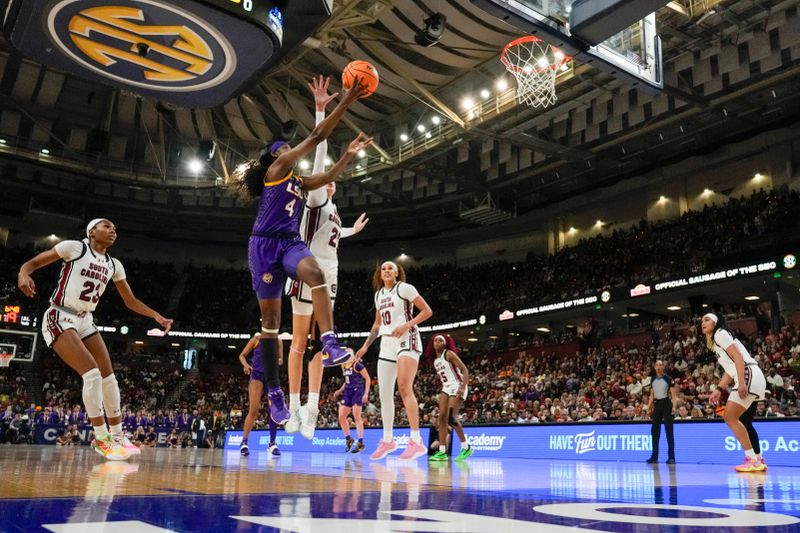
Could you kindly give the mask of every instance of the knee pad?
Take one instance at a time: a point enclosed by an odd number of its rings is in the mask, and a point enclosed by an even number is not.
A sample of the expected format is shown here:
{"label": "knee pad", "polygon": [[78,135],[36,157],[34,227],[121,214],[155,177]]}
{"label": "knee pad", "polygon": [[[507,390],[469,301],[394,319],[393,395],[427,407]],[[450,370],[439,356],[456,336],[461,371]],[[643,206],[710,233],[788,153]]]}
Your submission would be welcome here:
{"label": "knee pad", "polygon": [[99,369],[93,368],[82,375],[83,381],[83,387],[82,396],[87,413],[90,418],[94,418],[103,416],[103,381]]}

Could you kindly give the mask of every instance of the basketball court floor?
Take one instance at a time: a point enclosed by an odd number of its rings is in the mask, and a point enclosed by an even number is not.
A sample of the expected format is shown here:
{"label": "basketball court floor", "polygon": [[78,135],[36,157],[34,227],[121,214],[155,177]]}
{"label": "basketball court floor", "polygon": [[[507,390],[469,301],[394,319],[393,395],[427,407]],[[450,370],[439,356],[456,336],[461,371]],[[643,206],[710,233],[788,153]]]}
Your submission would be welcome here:
{"label": "basketball court floor", "polygon": [[541,533],[553,531],[699,531],[720,530],[787,532],[800,530],[800,469],[772,466],[766,474],[737,474],[727,466],[690,464],[652,465],[629,462],[597,462],[470,458],[467,462],[432,465],[424,458],[408,463],[393,457],[375,463],[366,455],[292,452],[273,459],[262,452],[243,459],[237,452],[189,449],[146,449],[136,461],[106,463],[88,447],[8,446],[0,449],[0,531],[102,532],[289,531],[361,532],[390,531]]}

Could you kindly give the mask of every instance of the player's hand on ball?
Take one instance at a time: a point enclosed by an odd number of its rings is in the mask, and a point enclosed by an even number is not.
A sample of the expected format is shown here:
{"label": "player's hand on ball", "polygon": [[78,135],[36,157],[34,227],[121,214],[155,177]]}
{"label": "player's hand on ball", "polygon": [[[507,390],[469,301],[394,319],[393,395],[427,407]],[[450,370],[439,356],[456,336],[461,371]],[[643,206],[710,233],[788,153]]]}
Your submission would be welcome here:
{"label": "player's hand on ball", "polygon": [[356,138],[352,141],[348,147],[348,153],[352,155],[357,154],[361,150],[365,149],[373,143],[373,137],[368,137],[364,132],[360,132]]}
{"label": "player's hand on ball", "polygon": [[354,228],[356,235],[362,231],[369,221],[370,220],[366,217],[366,213],[362,213],[359,217],[354,224]]}
{"label": "player's hand on ball", "polygon": [[312,82],[307,84],[308,86],[314,96],[315,101],[316,111],[324,111],[328,103],[338,96],[339,92],[328,95],[328,89],[330,84],[331,78],[320,75],[317,79],[317,77],[312,78]]}
{"label": "player's hand on ball", "polygon": [[35,284],[33,280],[30,276],[26,274],[20,273],[18,276],[18,287],[26,296],[30,297],[34,297],[36,293]]}
{"label": "player's hand on ball", "polygon": [[366,94],[367,90],[365,86],[363,86],[361,82],[361,78],[357,76],[353,79],[353,84],[350,89],[345,89],[343,102],[347,105],[350,105],[361,97]]}

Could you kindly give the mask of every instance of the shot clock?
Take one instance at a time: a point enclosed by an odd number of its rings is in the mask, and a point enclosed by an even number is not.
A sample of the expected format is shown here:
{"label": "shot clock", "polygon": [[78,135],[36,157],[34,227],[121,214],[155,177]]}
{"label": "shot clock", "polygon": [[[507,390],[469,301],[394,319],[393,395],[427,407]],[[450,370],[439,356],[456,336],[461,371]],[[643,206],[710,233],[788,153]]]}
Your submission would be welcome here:
{"label": "shot clock", "polygon": [[[285,2],[265,0],[38,0],[10,0],[3,22],[3,30],[9,42],[25,55],[39,62],[85,78],[183,107],[210,107],[222,104],[239,93],[276,63],[285,52],[307,36],[329,15],[330,4],[323,0],[304,0]],[[296,17],[290,30],[286,25],[287,19],[292,17],[292,9],[303,9],[304,16]]]}

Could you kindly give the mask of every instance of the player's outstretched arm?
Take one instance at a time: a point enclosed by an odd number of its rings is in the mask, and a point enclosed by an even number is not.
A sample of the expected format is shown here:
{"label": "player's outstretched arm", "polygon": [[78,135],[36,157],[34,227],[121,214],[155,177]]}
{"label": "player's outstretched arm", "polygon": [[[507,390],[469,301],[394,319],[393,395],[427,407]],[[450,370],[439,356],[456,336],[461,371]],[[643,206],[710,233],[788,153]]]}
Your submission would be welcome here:
{"label": "player's outstretched arm", "polygon": [[351,89],[345,91],[344,96],[328,117],[326,118],[312,130],[308,137],[302,141],[298,145],[281,155],[270,166],[267,172],[266,181],[270,182],[283,178],[295,165],[300,159],[310,153],[318,144],[329,136],[341,119],[346,109],[365,93],[365,89],[357,79]]}
{"label": "player's outstretched arm", "polygon": [[173,321],[172,319],[167,319],[135,297],[125,278],[119,281],[115,281],[115,285],[126,306],[131,310],[141,315],[152,318],[168,332],[171,328]]}
{"label": "player's outstretched arm", "polygon": [[36,286],[30,275],[35,271],[59,260],[60,258],[55,248],[50,249],[37,255],[23,264],[20,268],[18,275],[18,288],[27,296],[33,298],[36,293]]}
{"label": "player's outstretched arm", "polygon": [[356,155],[358,151],[364,149],[372,144],[373,138],[361,132],[349,145],[347,150],[331,169],[326,172],[312,175],[303,179],[303,189],[307,191],[312,191],[336,180],[345,169],[350,160]]}
{"label": "player's outstretched arm", "polygon": [[362,213],[356,221],[353,227],[341,227],[341,233],[340,238],[346,238],[357,234],[361,232],[370,220],[366,217],[366,213]]}

